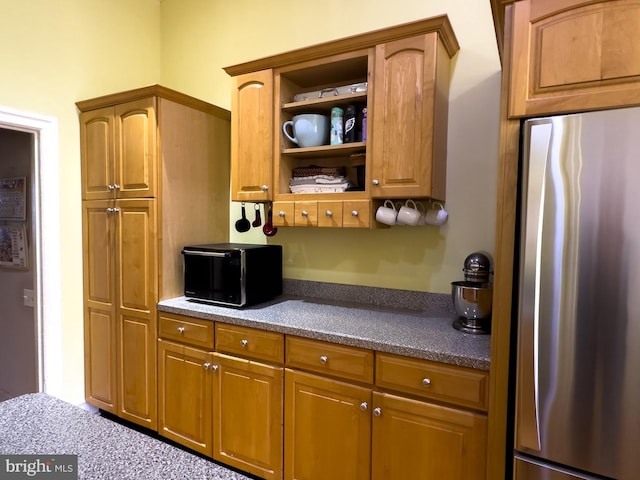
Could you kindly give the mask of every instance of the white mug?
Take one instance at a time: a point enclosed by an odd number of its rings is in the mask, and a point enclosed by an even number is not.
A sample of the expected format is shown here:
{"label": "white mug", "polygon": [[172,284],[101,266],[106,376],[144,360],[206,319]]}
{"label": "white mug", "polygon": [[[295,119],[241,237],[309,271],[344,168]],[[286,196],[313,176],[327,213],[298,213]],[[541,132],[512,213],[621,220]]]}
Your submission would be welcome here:
{"label": "white mug", "polygon": [[396,223],[400,225],[405,225],[414,226],[418,224],[421,215],[419,210],[417,208],[416,204],[413,200],[409,199],[400,208],[397,215]]}
{"label": "white mug", "polygon": [[[300,114],[293,117],[291,121],[284,122],[282,128],[284,135],[291,141],[301,147],[312,147],[328,144],[329,124],[329,117],[325,115],[315,114]],[[292,133],[289,134],[288,127],[291,127]]]}
{"label": "white mug", "polygon": [[391,200],[385,200],[384,204],[377,209],[376,214],[376,220],[381,223],[388,225],[395,225],[397,217],[397,212],[393,203]]}
{"label": "white mug", "polygon": [[434,209],[430,209],[426,211],[425,218],[425,222],[428,224],[439,226],[444,224],[447,220],[448,214],[441,203],[437,202],[432,205],[439,208]]}

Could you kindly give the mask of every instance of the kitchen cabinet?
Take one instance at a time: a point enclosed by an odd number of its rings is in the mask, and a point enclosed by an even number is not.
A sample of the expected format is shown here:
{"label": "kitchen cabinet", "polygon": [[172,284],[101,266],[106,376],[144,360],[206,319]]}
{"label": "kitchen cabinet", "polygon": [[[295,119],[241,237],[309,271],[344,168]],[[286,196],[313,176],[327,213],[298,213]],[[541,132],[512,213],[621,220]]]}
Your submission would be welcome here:
{"label": "kitchen cabinet", "polygon": [[428,480],[434,478],[485,480],[487,422],[488,376],[485,372],[400,356],[376,352],[375,381],[373,365],[374,351],[287,336],[286,351],[285,393],[285,479],[362,478],[381,480],[415,478]]}
{"label": "kitchen cabinet", "polygon": [[216,352],[214,356],[214,390],[213,401],[214,459],[268,480],[282,479],[283,424],[283,371],[284,339],[282,334],[216,322]]}
{"label": "kitchen cabinet", "polygon": [[[234,128],[257,137],[254,143],[240,140],[240,134],[233,138],[233,151],[253,150],[261,152],[234,156],[232,167],[235,184],[232,199],[242,201],[274,201],[274,226],[353,228],[370,228],[376,225],[373,216],[377,200],[389,198],[427,198],[445,200],[448,95],[451,59],[459,48],[448,18],[441,16],[313,46],[242,64],[224,68],[237,81],[233,94]],[[362,135],[351,143],[301,148],[289,140],[282,131],[282,125],[298,114],[313,112],[329,116],[334,107],[344,108],[352,104],[360,114],[366,107],[366,123]],[[332,170],[349,179],[350,188],[314,193],[291,193],[290,180],[306,169]],[[260,117],[272,128],[270,136],[264,135],[263,125],[255,124]],[[263,112],[271,94],[270,115]],[[241,91],[248,99],[243,108]],[[267,172],[266,162],[270,162],[271,170]],[[265,154],[266,145],[273,149]]]}
{"label": "kitchen cabinet", "polygon": [[156,85],[79,102],[82,178],[84,312],[85,356],[85,392],[88,403],[153,430],[157,427],[156,393],[157,333],[156,305],[158,300],[183,294],[181,246],[191,243],[207,243],[228,240],[228,208],[230,112],[166,88]]}
{"label": "kitchen cabinet", "polygon": [[156,100],[154,96],[117,105],[96,109],[83,114],[81,130],[82,166],[82,195],[85,200],[124,198],[155,197],[156,191],[156,177],[155,173],[156,163]]}
{"label": "kitchen cabinet", "polygon": [[638,39],[638,25],[640,21],[640,5],[632,0],[595,1],[579,0],[567,0],[560,2],[545,0],[526,0],[512,4],[513,12],[510,41],[509,98],[509,116],[516,117],[591,110],[640,104],[640,43]]}
{"label": "kitchen cabinet", "polygon": [[377,198],[428,198],[445,201],[449,74],[449,57],[436,32],[377,45],[375,53],[375,83],[373,108],[374,112],[372,134],[371,169],[372,197]]}
{"label": "kitchen cabinet", "polygon": [[260,71],[248,73],[234,78],[235,83],[232,98],[232,127],[231,131],[232,147],[231,153],[232,187],[231,200],[260,202],[272,199],[273,183],[273,154],[272,150],[273,140],[272,134],[273,122],[273,74],[271,68]]}
{"label": "kitchen cabinet", "polygon": [[85,361],[87,401],[93,405],[143,425],[155,425],[155,344],[148,339],[155,339],[155,304],[157,300],[156,280],[157,275],[156,264],[151,260],[156,256],[155,231],[156,206],[154,199],[125,199],[116,201],[94,200],[83,202],[83,237],[85,297]]}
{"label": "kitchen cabinet", "polygon": [[204,350],[159,339],[158,344],[158,428],[159,434],[193,450],[210,457],[213,453],[212,428],[212,375],[213,353]]}

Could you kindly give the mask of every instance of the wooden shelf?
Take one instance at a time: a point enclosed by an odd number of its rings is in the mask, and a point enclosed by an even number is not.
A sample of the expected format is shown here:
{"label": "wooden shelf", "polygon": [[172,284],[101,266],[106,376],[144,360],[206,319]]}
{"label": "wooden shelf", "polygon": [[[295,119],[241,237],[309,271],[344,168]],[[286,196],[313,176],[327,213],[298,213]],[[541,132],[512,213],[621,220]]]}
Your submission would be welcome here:
{"label": "wooden shelf", "polygon": [[282,110],[293,114],[304,112],[308,113],[310,109],[330,110],[332,107],[349,103],[366,102],[367,100],[367,91],[333,96],[328,96],[321,98],[312,99],[295,102],[286,103],[281,106]]}
{"label": "wooden shelf", "polygon": [[314,147],[299,148],[301,147],[289,148],[284,149],[280,152],[284,155],[301,158],[319,158],[326,157],[349,156],[356,153],[363,153],[366,149],[366,142],[354,142],[340,145],[326,145]]}

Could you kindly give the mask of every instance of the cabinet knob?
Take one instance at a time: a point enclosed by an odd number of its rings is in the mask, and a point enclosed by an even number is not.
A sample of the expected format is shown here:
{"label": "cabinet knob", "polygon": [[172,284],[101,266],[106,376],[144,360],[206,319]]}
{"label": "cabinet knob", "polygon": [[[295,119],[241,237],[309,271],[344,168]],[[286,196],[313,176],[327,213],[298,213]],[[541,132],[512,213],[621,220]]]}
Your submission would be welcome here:
{"label": "cabinet knob", "polygon": [[109,184],[107,187],[107,188],[109,191],[113,191],[115,187],[113,186],[115,185]]}
{"label": "cabinet knob", "polygon": [[424,378],[422,381],[422,385],[426,387],[429,387],[431,384],[431,380],[428,378]]}
{"label": "cabinet knob", "polygon": [[279,216],[284,218],[285,216],[285,212],[281,210],[278,214]]}
{"label": "cabinet knob", "polygon": [[182,334],[183,332],[184,334],[185,328],[181,326],[182,327],[178,327],[177,329],[178,333]]}
{"label": "cabinet knob", "polygon": [[263,192],[267,192],[268,190],[268,186],[266,185],[262,185],[261,189],[262,189]]}
{"label": "cabinet knob", "polygon": [[119,190],[121,188],[119,184],[114,184],[113,187],[115,190]]}
{"label": "cabinet knob", "polygon": [[332,217],[332,212],[329,210],[327,210],[325,214],[328,217]]}
{"label": "cabinet knob", "polygon": [[351,213],[352,216],[354,217],[358,217],[359,214],[357,210],[353,210]]}
{"label": "cabinet knob", "polygon": [[379,185],[379,181],[378,179],[374,179],[373,178],[372,183],[374,186],[378,186]]}
{"label": "cabinet knob", "polygon": [[211,366],[211,370],[215,372],[217,372],[219,368],[219,365],[215,364]]}
{"label": "cabinet knob", "polygon": [[113,207],[113,212],[116,213],[120,211],[120,208],[116,207],[114,209]]}
{"label": "cabinet knob", "polygon": [[241,343],[242,347],[246,347],[248,344],[248,340],[244,339],[242,339],[240,343]]}
{"label": "cabinet knob", "polygon": [[363,402],[360,404],[360,408],[362,411],[366,411],[368,408],[368,404],[367,402]]}
{"label": "cabinet knob", "polygon": [[328,360],[328,357],[326,355],[322,355],[320,358],[320,362],[323,364],[326,364]]}
{"label": "cabinet knob", "polygon": [[302,216],[304,217],[308,217],[308,212],[305,210],[304,209],[301,213]]}
{"label": "cabinet knob", "polygon": [[211,364],[208,362],[207,362],[203,364],[204,369],[207,370],[211,367]]}
{"label": "cabinet knob", "polygon": [[114,213],[114,209],[111,207],[110,207],[106,209],[106,212],[109,213]]}
{"label": "cabinet knob", "polygon": [[378,417],[381,416],[382,412],[380,407],[377,407],[373,409],[373,412],[374,416]]}

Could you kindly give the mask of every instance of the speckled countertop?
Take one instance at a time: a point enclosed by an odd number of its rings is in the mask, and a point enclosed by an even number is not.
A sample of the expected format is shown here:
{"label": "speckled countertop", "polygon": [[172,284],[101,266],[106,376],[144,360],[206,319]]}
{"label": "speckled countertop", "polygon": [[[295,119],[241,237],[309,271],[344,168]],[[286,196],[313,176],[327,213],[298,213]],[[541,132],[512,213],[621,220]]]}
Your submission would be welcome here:
{"label": "speckled countertop", "polygon": [[100,416],[43,393],[23,395],[0,403],[0,454],[13,455],[78,455],[78,480],[171,480],[175,479],[194,480],[249,480],[256,477],[249,477],[223,467],[209,460]]}
{"label": "speckled countertop", "polygon": [[284,283],[284,294],[273,301],[242,309],[235,309],[195,302],[184,297],[163,300],[158,305],[158,311],[187,315],[199,318],[273,331],[342,344],[484,370],[489,370],[490,354],[490,336],[463,333],[451,327],[454,318],[449,295],[426,293],[289,280]]}

